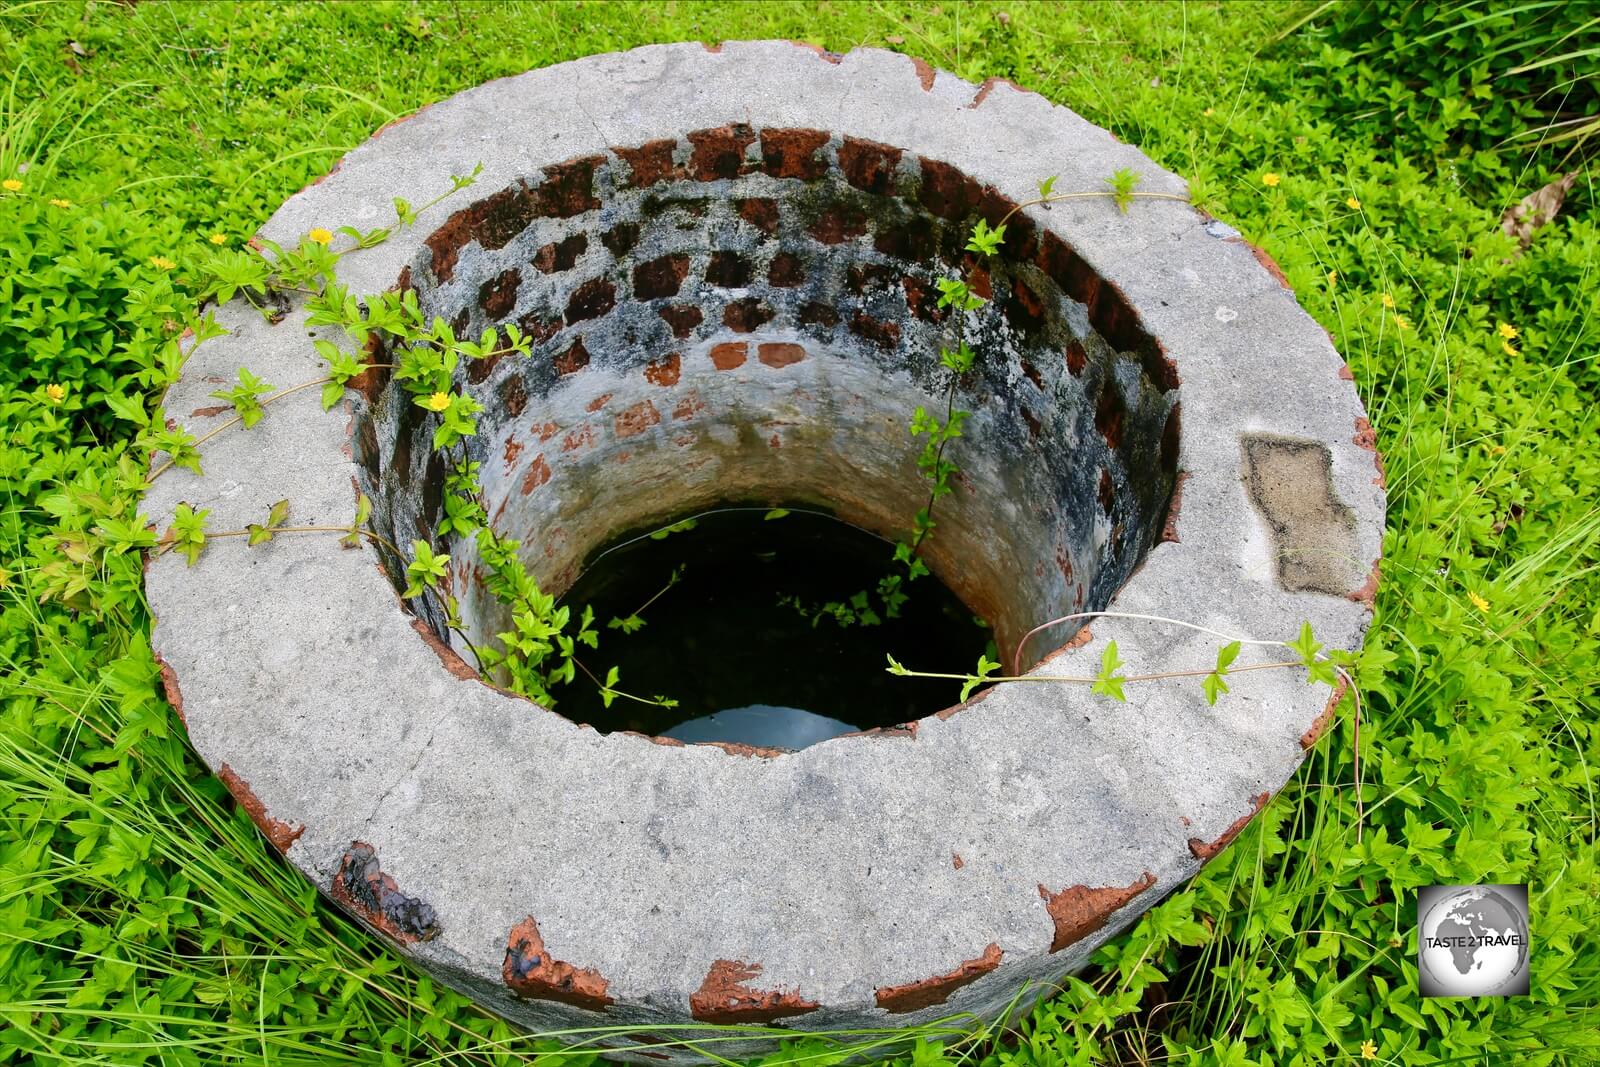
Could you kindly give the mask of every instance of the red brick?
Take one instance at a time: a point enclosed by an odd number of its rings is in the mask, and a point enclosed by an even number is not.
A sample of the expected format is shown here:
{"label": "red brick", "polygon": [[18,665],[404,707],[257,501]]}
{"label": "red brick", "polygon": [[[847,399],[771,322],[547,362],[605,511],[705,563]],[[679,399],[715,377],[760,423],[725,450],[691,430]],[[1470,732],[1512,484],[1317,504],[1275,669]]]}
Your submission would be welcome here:
{"label": "red brick", "polygon": [[710,351],[710,358],[716,370],[730,370],[741,366],[746,362],[748,355],[748,344],[741,343],[722,343],[713,346]]}
{"label": "red brick", "polygon": [[798,344],[788,343],[763,343],[758,346],[758,359],[765,365],[775,368],[779,368],[803,361],[807,355],[804,348]]}
{"label": "red brick", "polygon": [[822,177],[829,167],[820,151],[830,137],[823,131],[800,129],[765,129],[760,135],[763,164],[766,173],[777,178],[792,178],[810,181]]}

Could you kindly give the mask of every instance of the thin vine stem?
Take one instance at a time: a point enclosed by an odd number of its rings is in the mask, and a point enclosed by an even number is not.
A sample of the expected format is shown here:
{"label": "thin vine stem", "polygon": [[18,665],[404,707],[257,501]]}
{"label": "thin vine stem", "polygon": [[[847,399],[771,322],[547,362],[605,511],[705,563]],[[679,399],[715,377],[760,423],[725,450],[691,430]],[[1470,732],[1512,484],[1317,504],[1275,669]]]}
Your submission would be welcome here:
{"label": "thin vine stem", "polygon": [[[353,533],[381,544],[400,558],[404,558],[394,543],[376,532],[361,527],[345,526],[322,526],[280,526],[271,529],[272,536],[283,534],[338,533],[348,536]],[[207,541],[218,538],[230,538],[250,535],[252,531],[245,529],[218,531],[204,530],[204,536]],[[159,555],[175,549],[177,541],[164,539],[157,544]]]}
{"label": "thin vine stem", "polygon": [[[980,680],[987,683],[1012,682],[1054,682],[1080,684],[1095,684],[1100,678],[1059,675],[1017,675],[1011,676],[989,675],[981,676]],[[1140,675],[1120,676],[1123,682],[1140,682],[1185,677],[1203,677],[1215,672],[1210,669],[1192,669]],[[1227,668],[1227,675],[1269,669],[1303,666],[1303,660],[1294,660]],[[979,676],[968,674],[925,672],[906,670],[904,676],[937,679],[945,679],[967,681]]]}
{"label": "thin vine stem", "polygon": [[[1188,197],[1175,194],[1152,192],[1131,192],[1124,193],[1092,191],[1049,195],[1021,202],[1009,209],[996,228],[1003,229],[1011,219],[1026,208],[1070,200],[1110,198],[1117,199],[1157,199],[1193,203]],[[909,553],[914,559],[933,527],[932,519],[938,496],[936,482],[924,510],[927,522],[916,533],[909,548]],[[952,370],[950,383],[947,390],[945,425],[953,418],[955,395],[961,375]],[[967,309],[953,307],[956,346],[958,351],[964,337],[964,317]],[[949,438],[943,438],[935,450],[934,469],[936,477]]]}
{"label": "thin vine stem", "polygon": [[1012,660],[1013,673],[1021,674],[1021,658],[1024,647],[1031,638],[1042,631],[1058,624],[1080,619],[1103,618],[1118,618],[1163,623],[1181,627],[1214,636],[1228,642],[1261,646],[1291,647],[1281,640],[1265,640],[1233,635],[1204,626],[1158,615],[1105,611],[1075,613],[1054,618],[1033,628],[1018,641]]}

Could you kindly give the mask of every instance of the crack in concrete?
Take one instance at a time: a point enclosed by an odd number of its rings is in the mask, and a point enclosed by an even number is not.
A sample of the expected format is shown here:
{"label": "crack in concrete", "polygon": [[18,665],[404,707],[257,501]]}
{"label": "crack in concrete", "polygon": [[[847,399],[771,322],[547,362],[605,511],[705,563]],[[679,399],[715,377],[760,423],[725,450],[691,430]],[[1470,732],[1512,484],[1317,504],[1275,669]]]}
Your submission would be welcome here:
{"label": "crack in concrete", "polygon": [[425,757],[435,740],[439,727],[445,719],[453,715],[455,709],[448,707],[435,720],[431,726],[427,739],[407,768],[402,772],[388,785],[359,825],[362,832],[358,837],[364,837],[366,830],[371,824],[391,794],[404,782],[409,779]]}

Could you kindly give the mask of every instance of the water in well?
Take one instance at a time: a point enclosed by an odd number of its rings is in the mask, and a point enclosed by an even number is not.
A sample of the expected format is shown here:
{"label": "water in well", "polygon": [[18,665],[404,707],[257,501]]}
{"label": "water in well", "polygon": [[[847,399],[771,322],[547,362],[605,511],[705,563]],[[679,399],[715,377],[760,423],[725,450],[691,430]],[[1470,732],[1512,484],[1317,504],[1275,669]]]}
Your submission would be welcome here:
{"label": "water in well", "polygon": [[843,733],[911,722],[957,702],[960,682],[890,676],[886,653],[915,669],[948,672],[968,671],[986,650],[993,656],[990,630],[932,574],[901,585],[907,599],[891,617],[879,592],[880,580],[903,569],[892,561],[892,546],[883,539],[827,515],[794,509],[730,508],[620,538],[595,554],[562,603],[593,608],[601,638],[599,651],[586,653],[598,672],[614,665],[621,671],[618,687],[628,693],[677,701],[672,709],[618,697],[606,708],[596,687],[581,677],[558,692],[560,713],[604,732],[631,730],[691,742],[718,741],[794,750]]}

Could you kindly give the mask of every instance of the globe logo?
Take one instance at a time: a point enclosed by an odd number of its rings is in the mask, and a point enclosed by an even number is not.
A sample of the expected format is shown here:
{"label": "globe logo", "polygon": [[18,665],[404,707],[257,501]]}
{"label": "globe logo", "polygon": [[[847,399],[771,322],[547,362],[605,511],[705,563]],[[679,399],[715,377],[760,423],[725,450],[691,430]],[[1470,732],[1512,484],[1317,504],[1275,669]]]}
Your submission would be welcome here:
{"label": "globe logo", "polygon": [[1418,892],[1418,964],[1420,993],[1427,997],[1499,996],[1522,995],[1529,993],[1529,936],[1527,887],[1514,885],[1426,886]]}

